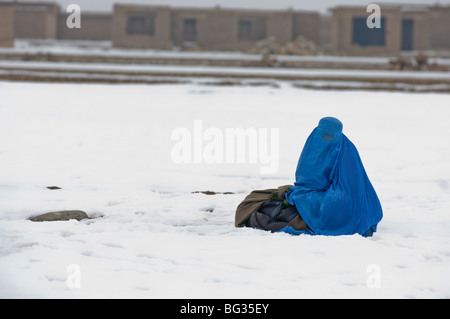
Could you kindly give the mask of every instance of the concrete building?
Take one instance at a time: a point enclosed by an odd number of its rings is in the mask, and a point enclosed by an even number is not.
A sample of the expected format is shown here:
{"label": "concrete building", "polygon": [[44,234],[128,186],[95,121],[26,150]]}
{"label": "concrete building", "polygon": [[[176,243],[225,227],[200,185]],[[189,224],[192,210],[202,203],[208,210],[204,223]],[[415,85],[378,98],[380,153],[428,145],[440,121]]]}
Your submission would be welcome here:
{"label": "concrete building", "polygon": [[351,55],[392,55],[404,51],[419,51],[428,50],[432,48],[430,40],[430,21],[429,10],[422,7],[390,6],[383,6],[381,13],[381,28],[368,28],[366,21],[370,14],[366,12],[367,7],[338,7],[333,9],[333,14],[331,28],[332,48],[334,52]]}
{"label": "concrete building", "polygon": [[331,51],[332,45],[331,34],[331,30],[332,16],[328,15],[319,15],[320,22],[319,25],[319,39],[317,43],[321,49],[328,52]]}
{"label": "concrete building", "polygon": [[275,37],[280,43],[289,42],[292,37],[292,15],[287,12],[273,12],[269,13],[262,11],[241,11],[220,9],[210,10],[206,10],[172,9],[172,37],[174,45],[181,47],[185,47],[191,45],[195,45],[204,50],[245,50],[254,45],[254,43],[271,36]]}
{"label": "concrete building", "polygon": [[435,6],[430,8],[430,37],[431,47],[435,50],[450,50],[450,6],[445,7]]}
{"label": "concrete building", "polygon": [[82,12],[81,19],[81,28],[71,28],[67,27],[67,19],[71,13],[61,12],[58,16],[57,38],[67,40],[82,40],[103,41],[112,39],[112,15],[106,13]]}
{"label": "concrete building", "polygon": [[424,51],[432,49],[430,27],[430,13],[428,9],[424,7],[420,8],[409,7],[404,7],[402,11],[401,22],[401,36],[400,51]]}
{"label": "concrete building", "polygon": [[0,4],[0,47],[10,47],[14,46],[14,8],[12,5],[8,5]]}
{"label": "concrete building", "polygon": [[57,35],[58,13],[60,12],[60,8],[58,4],[54,3],[34,3],[14,2],[14,30],[15,38],[34,39],[56,39]]}
{"label": "concrete building", "polygon": [[327,26],[328,21],[326,17],[321,17],[320,13],[314,12],[301,12],[295,11],[292,13],[293,17],[293,32],[291,40],[295,39],[299,36],[303,36],[308,39],[318,44],[326,43],[329,38],[328,34],[329,34]]}
{"label": "concrete building", "polygon": [[169,7],[159,7],[136,5],[115,5],[112,21],[112,41],[114,46],[119,47],[167,49],[172,49],[171,32],[171,13]]}
{"label": "concrete building", "polygon": [[170,48],[174,46],[183,47],[195,46],[203,50],[245,50],[253,46],[256,42],[272,36],[281,44],[294,40],[297,36],[302,35],[318,43],[320,36],[320,18],[317,13],[285,11],[239,10],[217,8],[213,9],[202,9],[123,5],[114,5],[112,41],[114,46],[119,47],[149,48],[162,49]]}
{"label": "concrete building", "polygon": [[81,28],[69,28],[66,23],[69,14],[58,5],[51,2],[30,3],[9,1],[0,3],[0,45],[6,46],[13,45],[13,38],[38,39],[86,40],[112,41],[114,47],[135,48],[171,49],[175,47],[184,49],[241,51],[253,49],[258,41],[269,38],[282,45],[295,40],[300,36],[313,41],[322,50],[336,54],[370,56],[377,55],[390,56],[409,51],[450,50],[450,6],[385,5],[381,6],[381,28],[369,28],[366,22],[369,14],[366,6],[354,7],[341,6],[331,9],[331,16],[311,12],[288,10],[244,10],[220,8],[174,8],[167,6],[116,4],[112,13],[81,12]]}

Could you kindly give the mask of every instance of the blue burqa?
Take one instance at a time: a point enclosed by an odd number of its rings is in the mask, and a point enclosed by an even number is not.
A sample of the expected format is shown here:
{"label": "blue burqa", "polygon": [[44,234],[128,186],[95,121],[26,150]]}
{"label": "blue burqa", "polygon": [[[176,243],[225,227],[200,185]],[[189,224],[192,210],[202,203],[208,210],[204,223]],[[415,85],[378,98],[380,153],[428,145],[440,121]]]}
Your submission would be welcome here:
{"label": "blue burqa", "polygon": [[302,151],[296,170],[296,180],[294,184],[286,195],[286,199],[291,205],[295,205],[299,213],[310,229],[305,231],[298,231],[289,226],[279,231],[293,234],[344,235],[359,234],[363,236],[370,236],[376,231],[377,225],[382,218],[382,208],[376,193],[366,173],[357,150],[353,143],[342,133],[343,125],[337,118],[327,117],[320,120],[319,124],[309,136]]}

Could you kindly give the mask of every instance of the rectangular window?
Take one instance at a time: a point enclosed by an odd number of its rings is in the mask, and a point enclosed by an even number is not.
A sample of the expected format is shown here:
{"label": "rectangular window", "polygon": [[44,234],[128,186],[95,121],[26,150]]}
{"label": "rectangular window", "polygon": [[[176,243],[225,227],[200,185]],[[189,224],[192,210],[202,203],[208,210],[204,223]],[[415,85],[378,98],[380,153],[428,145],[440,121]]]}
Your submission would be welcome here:
{"label": "rectangular window", "polygon": [[367,18],[363,17],[354,17],[353,20],[353,36],[352,40],[353,44],[356,44],[363,47],[370,46],[385,46],[386,21],[385,18],[381,18],[381,28],[369,28],[367,25]]}
{"label": "rectangular window", "polygon": [[190,19],[184,19],[183,26],[183,40],[187,42],[195,42],[197,39],[197,21],[196,19],[192,19],[188,18]]}
{"label": "rectangular window", "polygon": [[136,35],[148,35],[152,36],[155,32],[155,14],[151,13],[134,13],[128,15],[127,24],[127,34]]}
{"label": "rectangular window", "polygon": [[256,41],[264,39],[266,36],[266,21],[264,17],[240,17],[238,23],[238,39],[243,40]]}

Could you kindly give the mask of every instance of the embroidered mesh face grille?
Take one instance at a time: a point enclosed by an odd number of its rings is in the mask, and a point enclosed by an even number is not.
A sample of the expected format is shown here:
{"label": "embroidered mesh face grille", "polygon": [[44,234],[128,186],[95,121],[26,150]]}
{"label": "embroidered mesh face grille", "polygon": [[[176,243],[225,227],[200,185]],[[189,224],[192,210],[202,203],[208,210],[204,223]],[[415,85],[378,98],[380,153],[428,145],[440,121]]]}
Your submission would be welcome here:
{"label": "embroidered mesh face grille", "polygon": [[323,134],[322,132],[322,136],[321,134],[323,140],[327,142],[331,142],[334,138],[334,135],[330,133],[326,132],[324,132]]}

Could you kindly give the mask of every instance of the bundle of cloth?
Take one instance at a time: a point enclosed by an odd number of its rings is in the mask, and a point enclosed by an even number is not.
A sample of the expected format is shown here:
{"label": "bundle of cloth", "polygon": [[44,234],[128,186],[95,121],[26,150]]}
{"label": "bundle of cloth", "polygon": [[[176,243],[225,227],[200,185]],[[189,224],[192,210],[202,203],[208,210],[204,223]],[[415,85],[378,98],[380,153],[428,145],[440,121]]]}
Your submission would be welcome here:
{"label": "bundle of cloth", "polygon": [[325,117],[320,120],[318,125],[309,136],[300,155],[295,175],[295,185],[285,185],[272,189],[252,191],[236,208],[235,227],[249,227],[276,232],[284,232],[296,235],[304,234],[317,235],[346,235],[359,234],[366,237],[372,236],[383,216],[382,209],[379,199],[367,175],[355,145],[343,134],[343,123],[334,117]]}

